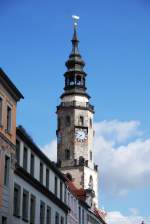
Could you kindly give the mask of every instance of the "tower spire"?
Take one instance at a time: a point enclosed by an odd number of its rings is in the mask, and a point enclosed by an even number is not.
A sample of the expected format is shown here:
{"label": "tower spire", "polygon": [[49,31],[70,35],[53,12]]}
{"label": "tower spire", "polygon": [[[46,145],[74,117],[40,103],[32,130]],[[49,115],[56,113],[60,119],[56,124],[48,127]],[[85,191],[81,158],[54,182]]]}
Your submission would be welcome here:
{"label": "tower spire", "polygon": [[77,26],[78,26],[77,22],[79,19],[79,17],[74,15],[71,17],[73,18],[74,26],[74,32],[72,40],[73,49],[72,50],[72,54],[77,54],[75,55],[79,54],[78,49],[78,45],[79,41],[77,35]]}
{"label": "tower spire", "polygon": [[86,92],[86,73],[84,72],[84,68],[85,64],[79,52],[78,47],[79,39],[78,41],[77,30],[77,22],[79,19],[79,17],[74,15],[72,16],[73,20],[74,30],[72,41],[72,50],[66,63],[67,70],[64,75],[65,77],[65,89],[64,87],[65,92],[63,93],[61,97],[63,97],[70,94],[83,95],[89,98],[89,96]]}

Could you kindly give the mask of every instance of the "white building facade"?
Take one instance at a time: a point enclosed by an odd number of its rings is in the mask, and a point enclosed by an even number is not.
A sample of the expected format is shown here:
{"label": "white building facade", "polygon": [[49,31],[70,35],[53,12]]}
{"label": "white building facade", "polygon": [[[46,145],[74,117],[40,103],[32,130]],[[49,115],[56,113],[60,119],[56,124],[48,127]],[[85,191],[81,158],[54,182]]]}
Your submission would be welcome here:
{"label": "white building facade", "polygon": [[64,176],[60,172],[55,166],[40,150],[33,142],[26,132],[22,127],[18,127],[17,130],[16,155],[17,162],[16,167],[14,174],[14,178],[13,205],[13,218],[12,223],[17,224],[21,223],[44,224],[54,223],[55,224],[66,224],[67,220],[67,215],[70,209],[67,205],[66,200],[67,189]]}

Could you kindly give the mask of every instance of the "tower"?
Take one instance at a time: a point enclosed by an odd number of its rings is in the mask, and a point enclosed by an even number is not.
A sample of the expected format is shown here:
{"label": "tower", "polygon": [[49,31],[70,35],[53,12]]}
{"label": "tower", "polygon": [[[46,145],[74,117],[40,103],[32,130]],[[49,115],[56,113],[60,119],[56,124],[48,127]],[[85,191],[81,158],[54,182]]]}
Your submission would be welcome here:
{"label": "tower", "polygon": [[72,40],[72,51],[66,63],[67,70],[64,75],[65,79],[65,84],[64,91],[60,98],[61,98],[61,102],[57,109],[57,114],[58,122],[56,134],[57,134],[57,162],[60,169],[63,173],[67,174],[68,178],[72,179],[77,187],[86,189],[89,193],[89,188],[93,193],[94,201],[97,206],[98,202],[98,167],[94,164],[93,159],[93,138],[94,134],[93,123],[94,107],[89,103],[90,97],[87,92],[86,83],[86,78],[87,74],[84,72],[84,68],[85,64],[79,52],[78,47],[79,41],[77,35],[77,25],[75,21],[74,26],[74,32]]}

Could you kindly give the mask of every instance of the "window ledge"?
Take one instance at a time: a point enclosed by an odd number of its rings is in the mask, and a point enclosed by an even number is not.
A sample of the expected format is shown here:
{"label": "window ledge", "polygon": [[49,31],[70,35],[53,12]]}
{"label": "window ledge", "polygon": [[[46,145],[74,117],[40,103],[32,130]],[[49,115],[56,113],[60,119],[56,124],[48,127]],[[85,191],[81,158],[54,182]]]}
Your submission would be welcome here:
{"label": "window ledge", "polygon": [[1,129],[4,127],[1,123],[0,126]]}
{"label": "window ledge", "polygon": [[5,184],[3,184],[5,190],[9,191],[9,183]]}
{"label": "window ledge", "polygon": [[14,214],[13,215],[13,216],[19,219],[20,219],[20,215]]}
{"label": "window ledge", "polygon": [[28,218],[22,218],[23,221],[28,223],[29,219],[28,221]]}
{"label": "window ledge", "polygon": [[7,130],[8,129],[5,129],[5,133],[9,135],[11,138],[12,134],[11,131]]}

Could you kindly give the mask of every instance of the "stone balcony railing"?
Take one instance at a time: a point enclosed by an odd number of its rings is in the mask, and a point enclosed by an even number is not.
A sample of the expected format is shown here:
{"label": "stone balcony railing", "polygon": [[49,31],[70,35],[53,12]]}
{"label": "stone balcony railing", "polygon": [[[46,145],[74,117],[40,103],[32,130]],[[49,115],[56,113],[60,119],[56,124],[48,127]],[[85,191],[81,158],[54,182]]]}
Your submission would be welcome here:
{"label": "stone balcony railing", "polygon": [[93,111],[94,111],[94,106],[93,106],[88,102],[81,102],[75,101],[71,101],[69,102],[61,102],[59,106],[56,108],[59,109],[61,107],[75,107],[87,109]]}
{"label": "stone balcony railing", "polygon": [[98,165],[92,163],[87,160],[85,160],[82,156],[82,158],[71,160],[60,161],[59,164],[56,164],[60,167],[64,167],[68,166],[66,167],[72,166],[76,167],[78,166],[82,166],[89,167],[95,170],[96,171],[98,171]]}

